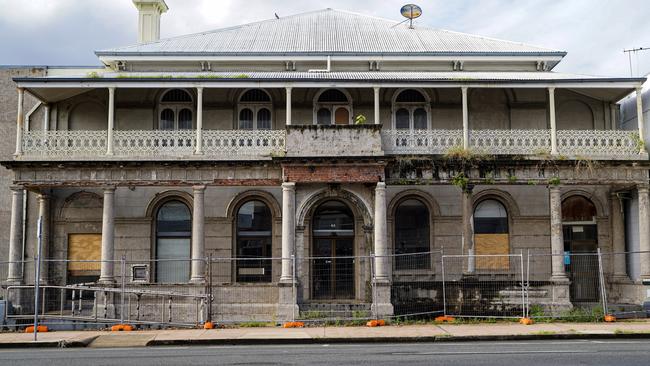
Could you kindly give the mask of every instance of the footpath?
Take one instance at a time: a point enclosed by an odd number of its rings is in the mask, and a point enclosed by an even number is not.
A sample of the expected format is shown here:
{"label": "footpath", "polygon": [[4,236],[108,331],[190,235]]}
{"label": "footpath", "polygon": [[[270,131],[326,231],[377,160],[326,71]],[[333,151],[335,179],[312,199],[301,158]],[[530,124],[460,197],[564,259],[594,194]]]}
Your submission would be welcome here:
{"label": "footpath", "polygon": [[451,323],[416,325],[397,325],[377,327],[337,327],[309,326],[302,328],[265,327],[253,328],[197,329],[180,329],[148,330],[124,332],[98,331],[62,331],[39,333],[37,342],[33,342],[33,334],[14,332],[0,333],[0,348],[47,347],[134,347],[184,345],[228,345],[338,343],[405,342],[444,342],[565,339],[587,339],[650,338],[650,320],[632,320],[613,323],[539,323],[528,325],[513,323],[469,324],[455,324]]}

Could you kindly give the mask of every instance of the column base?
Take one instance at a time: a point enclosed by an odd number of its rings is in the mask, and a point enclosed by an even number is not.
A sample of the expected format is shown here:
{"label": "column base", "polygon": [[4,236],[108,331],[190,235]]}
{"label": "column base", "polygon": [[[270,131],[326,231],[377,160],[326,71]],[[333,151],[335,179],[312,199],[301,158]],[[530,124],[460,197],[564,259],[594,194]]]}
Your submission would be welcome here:
{"label": "column base", "polygon": [[568,276],[564,275],[552,275],[550,279],[550,281],[554,284],[563,285],[567,285],[567,287],[570,283]]}
{"label": "column base", "polygon": [[391,316],[394,314],[394,308],[391,302],[391,285],[390,281],[377,279],[373,284],[374,288],[374,296],[373,303],[371,307],[373,315],[377,318],[383,318]]}
{"label": "column base", "polygon": [[629,277],[628,275],[624,274],[615,274],[611,277],[610,281],[611,283],[624,284],[632,284],[633,282]]}
{"label": "column base", "polygon": [[295,283],[292,281],[281,281],[278,285],[279,295],[277,309],[277,319],[281,322],[292,321],[299,317],[299,307],[297,304],[297,286],[296,286],[294,295],[294,287]]}
{"label": "column base", "polygon": [[104,278],[100,278],[97,282],[100,284],[108,285],[112,285],[116,283],[115,279],[111,277],[112,278],[106,277]]}

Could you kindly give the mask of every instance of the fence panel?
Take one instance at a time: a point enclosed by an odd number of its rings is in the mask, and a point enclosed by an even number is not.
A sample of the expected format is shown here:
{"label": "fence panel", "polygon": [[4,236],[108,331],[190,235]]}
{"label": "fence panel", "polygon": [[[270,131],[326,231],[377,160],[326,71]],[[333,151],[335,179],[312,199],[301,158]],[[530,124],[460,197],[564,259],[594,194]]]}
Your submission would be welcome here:
{"label": "fence panel", "polygon": [[299,309],[298,320],[309,322],[324,322],[355,321],[362,322],[372,317],[372,305],[374,296],[373,281],[373,256],[320,256],[296,259],[297,279],[301,285],[297,295]]}
{"label": "fence panel", "polygon": [[444,303],[445,314],[457,317],[522,317],[525,313],[525,287],[523,267],[523,256],[519,254],[506,255],[442,255]]}
{"label": "fence panel", "polygon": [[444,308],[442,272],[442,252],[438,251],[406,254],[398,254],[390,256],[392,272],[391,301],[395,317],[409,317],[428,318],[443,314]]}

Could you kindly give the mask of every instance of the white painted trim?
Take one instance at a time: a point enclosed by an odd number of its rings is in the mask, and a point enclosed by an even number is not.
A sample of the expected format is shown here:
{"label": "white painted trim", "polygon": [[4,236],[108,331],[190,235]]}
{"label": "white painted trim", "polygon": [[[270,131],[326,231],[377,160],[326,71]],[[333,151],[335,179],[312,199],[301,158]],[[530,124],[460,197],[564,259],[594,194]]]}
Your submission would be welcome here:
{"label": "white painted trim", "polygon": [[367,82],[349,81],[340,82],[327,80],[318,82],[312,81],[251,81],[245,82],[241,81],[223,82],[203,82],[171,79],[167,81],[161,82],[133,81],[129,82],[112,81],[108,82],[80,81],[24,81],[16,82],[17,86],[30,89],[41,88],[45,89],[56,88],[67,88],[100,89],[112,87],[129,89],[138,88],[195,88],[199,87],[208,88],[284,88],[289,86],[296,88],[369,88],[377,87],[384,88],[458,88],[463,87],[492,89],[497,88],[538,89],[552,87],[560,88],[595,89],[605,88],[620,89],[628,89],[632,90],[639,86],[639,82],[632,81],[628,82],[574,82],[551,81],[501,82],[450,82],[446,81],[436,82],[420,82],[416,81],[402,82],[381,82],[371,81]]}

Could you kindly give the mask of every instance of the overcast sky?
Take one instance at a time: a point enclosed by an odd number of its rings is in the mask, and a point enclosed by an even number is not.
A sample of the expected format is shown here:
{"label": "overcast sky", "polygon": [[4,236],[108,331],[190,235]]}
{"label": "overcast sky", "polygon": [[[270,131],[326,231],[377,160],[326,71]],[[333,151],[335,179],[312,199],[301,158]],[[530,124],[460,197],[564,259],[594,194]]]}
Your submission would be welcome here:
{"label": "overcast sky", "polygon": [[[423,8],[423,14],[416,24],[533,44],[566,51],[568,55],[556,70],[576,73],[609,76],[629,76],[628,57],[621,51],[625,48],[650,47],[650,0],[422,0],[417,3]],[[137,38],[137,11],[130,0],[0,0],[0,65],[95,65],[99,63],[93,52],[94,50],[134,44]],[[161,37],[170,37],[272,18],[276,12],[282,16],[329,7],[373,15],[401,21],[399,9],[407,0],[166,0],[170,10],[162,16]],[[644,75],[650,72],[650,50],[633,58],[635,75]]]}

